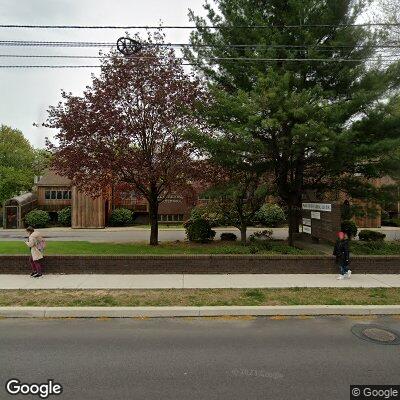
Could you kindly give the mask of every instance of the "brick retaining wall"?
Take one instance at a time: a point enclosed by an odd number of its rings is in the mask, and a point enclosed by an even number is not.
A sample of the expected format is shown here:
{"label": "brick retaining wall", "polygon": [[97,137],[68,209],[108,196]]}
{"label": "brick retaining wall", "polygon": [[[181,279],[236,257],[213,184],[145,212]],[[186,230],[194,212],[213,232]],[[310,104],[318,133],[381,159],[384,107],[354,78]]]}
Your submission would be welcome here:
{"label": "brick retaining wall", "polygon": [[[220,274],[241,274],[245,273],[260,274],[281,274],[285,273],[294,274],[330,274],[339,272],[334,263],[334,258],[329,256],[296,256],[284,255],[274,256],[252,255],[177,255],[153,256],[147,255],[137,256],[53,256],[47,256],[43,263],[47,273],[86,274],[90,273],[109,274]],[[400,274],[400,256],[352,256],[351,267],[354,273],[381,273]],[[25,274],[29,271],[28,256],[0,255],[0,274]]]}

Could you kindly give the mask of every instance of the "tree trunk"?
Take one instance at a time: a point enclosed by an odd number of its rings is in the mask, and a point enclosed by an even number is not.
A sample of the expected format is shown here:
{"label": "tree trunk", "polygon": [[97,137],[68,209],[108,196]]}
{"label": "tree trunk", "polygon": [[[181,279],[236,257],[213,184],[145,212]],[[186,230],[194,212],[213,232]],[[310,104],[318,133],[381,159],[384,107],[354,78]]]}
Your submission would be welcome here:
{"label": "tree trunk", "polygon": [[240,229],[241,237],[241,241],[242,243],[246,243],[247,239],[247,226],[245,225],[241,225]]}
{"label": "tree trunk", "polygon": [[298,226],[297,213],[296,208],[291,205],[288,208],[288,215],[289,229],[288,242],[290,246],[294,246],[294,234],[298,232]]}
{"label": "tree trunk", "polygon": [[149,202],[149,217],[151,228],[150,241],[150,245],[157,246],[158,244],[158,200],[154,199],[153,199]]}

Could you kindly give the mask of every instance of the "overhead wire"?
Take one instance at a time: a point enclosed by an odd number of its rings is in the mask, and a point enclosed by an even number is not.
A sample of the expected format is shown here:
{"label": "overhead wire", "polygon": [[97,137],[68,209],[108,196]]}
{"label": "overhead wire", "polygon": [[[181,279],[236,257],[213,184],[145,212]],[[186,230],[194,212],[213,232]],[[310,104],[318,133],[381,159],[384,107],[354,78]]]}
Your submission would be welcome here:
{"label": "overhead wire", "polygon": [[[35,47],[39,46],[60,47],[116,47],[116,43],[112,42],[86,42],[78,41],[74,42],[68,41],[32,41],[10,40],[0,40],[0,46],[31,46]],[[259,49],[266,48],[303,48],[326,49],[353,48],[362,48],[369,45],[318,45],[308,44],[302,45],[270,44],[227,44],[222,47],[231,48],[255,48]],[[204,48],[220,47],[218,45],[183,43],[142,43],[143,47],[181,47]],[[391,43],[387,43],[372,45],[369,47],[374,48],[400,48],[400,43]]]}
{"label": "overhead wire", "polygon": [[[367,60],[365,59],[341,58],[273,58],[259,57],[261,58],[253,57],[200,57],[204,60],[217,61],[226,61],[230,60],[235,61],[253,61],[257,62],[262,61],[312,61],[335,62],[359,62]],[[31,55],[9,54],[0,54],[0,58],[54,58],[58,59],[62,58],[69,59],[108,59],[113,56],[107,55],[89,56],[81,55]],[[134,56],[122,57],[125,59],[154,59],[154,57],[148,56]],[[386,55],[382,55],[383,58],[389,57],[400,56],[400,54],[390,54]],[[176,57],[177,60],[183,60],[188,59],[185,57]],[[379,62],[380,58],[370,59],[371,60]],[[392,62],[397,60],[387,60]]]}
{"label": "overhead wire", "polygon": [[[377,58],[373,59],[345,58],[341,57],[323,58],[282,57],[278,58],[256,57],[202,57],[202,59],[212,62],[217,61],[271,62],[277,61],[284,62],[348,62],[379,61],[385,63],[399,61],[391,59],[399,54],[382,54]],[[334,52],[340,49],[354,49],[366,47],[363,45],[315,45],[311,44],[297,45],[275,44],[228,44],[222,46],[227,48],[248,49],[277,49],[292,50],[298,52],[307,52],[311,50],[323,52]],[[66,48],[89,47],[107,47],[116,48],[116,42],[60,41],[36,41],[14,40],[0,40],[0,46],[7,47],[17,46],[30,47],[59,47]],[[129,29],[194,29],[198,26],[120,26],[104,25],[100,26],[88,25],[24,25],[0,24],[0,28],[74,29],[118,29],[122,28]],[[0,58],[27,58],[103,59],[110,56],[104,55],[93,56],[69,55],[50,55],[0,54]],[[221,46],[199,43],[143,43],[142,47],[203,48],[212,48]],[[100,65],[1,65],[0,68],[89,68],[100,67]],[[400,24],[390,23],[370,23],[366,24],[340,24],[336,25],[322,24],[316,24],[282,25],[288,28],[302,27],[355,26],[396,26]],[[377,49],[400,49],[400,44],[391,42],[392,43],[379,43],[369,47]],[[269,28],[272,26],[260,25],[237,25],[230,28]],[[204,28],[227,28],[219,24],[218,26],[200,26]],[[200,61],[196,63],[182,63],[182,65],[199,65]],[[134,56],[138,58],[145,58],[142,56]],[[184,56],[178,60],[185,60]]]}
{"label": "overhead wire", "polygon": [[[101,65],[0,65],[0,69],[11,68],[58,68],[104,68],[111,67],[113,66]],[[324,60],[318,59],[279,59],[261,60],[253,59],[252,62],[278,61],[287,62],[313,62],[324,61],[322,62],[330,61],[334,61],[336,60],[328,59]],[[347,61],[354,62],[359,61],[380,62],[388,64],[400,61],[400,60],[375,60],[372,59],[368,60],[343,60],[339,62]],[[200,62],[196,63],[192,62],[184,62],[180,65],[187,66],[198,66],[202,64]],[[229,60],[229,59],[225,61],[237,61],[235,60]]]}
{"label": "overhead wire", "polygon": [[385,27],[399,27],[400,23],[395,23],[380,22],[376,23],[364,23],[342,24],[297,24],[279,25],[281,24],[273,25],[235,25],[231,26],[227,25],[168,25],[164,26],[160,25],[156,26],[146,25],[71,25],[40,25],[18,24],[0,24],[0,28],[25,29],[200,29],[198,28],[207,29],[259,29],[282,28],[294,29],[301,28],[301,29],[308,28],[318,28],[341,27],[376,27],[380,26]]}

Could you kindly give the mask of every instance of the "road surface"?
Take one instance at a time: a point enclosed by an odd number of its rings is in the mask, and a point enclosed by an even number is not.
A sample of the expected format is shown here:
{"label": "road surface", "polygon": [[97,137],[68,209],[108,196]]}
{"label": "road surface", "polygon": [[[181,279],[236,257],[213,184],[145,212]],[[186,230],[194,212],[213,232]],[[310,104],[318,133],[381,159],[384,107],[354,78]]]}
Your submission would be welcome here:
{"label": "road surface", "polygon": [[163,319],[141,320],[136,319],[60,320],[0,320],[0,399],[30,399],[32,396],[10,396],[5,391],[5,382],[11,378],[19,378],[23,383],[44,382],[51,378],[63,386],[63,393],[49,399],[88,400],[112,399],[117,400],[143,399],[150,400],[196,400],[311,399],[337,400],[349,399],[350,384],[400,384],[400,346],[380,345],[358,339],[350,331],[352,325],[373,323],[400,330],[400,319],[393,317],[383,317],[371,320],[358,318],[328,317],[322,318],[276,320],[264,318],[227,320],[215,319]]}

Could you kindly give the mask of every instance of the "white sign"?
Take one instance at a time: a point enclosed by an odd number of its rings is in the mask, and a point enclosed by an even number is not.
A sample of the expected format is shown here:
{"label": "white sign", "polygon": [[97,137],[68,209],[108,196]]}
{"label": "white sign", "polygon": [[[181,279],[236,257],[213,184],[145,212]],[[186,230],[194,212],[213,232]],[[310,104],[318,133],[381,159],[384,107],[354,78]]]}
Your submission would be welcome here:
{"label": "white sign", "polygon": [[318,212],[312,211],[311,214],[311,218],[316,219],[321,219],[321,215],[320,212]]}
{"label": "white sign", "polygon": [[311,226],[311,219],[307,218],[303,218],[302,221],[303,221],[303,225],[306,225]]}
{"label": "white sign", "polygon": [[305,233],[311,234],[311,228],[312,227],[303,225],[302,228],[302,232]]}
{"label": "white sign", "polygon": [[331,204],[323,203],[302,203],[302,209],[306,210],[310,210],[321,211],[331,212],[332,210]]}

